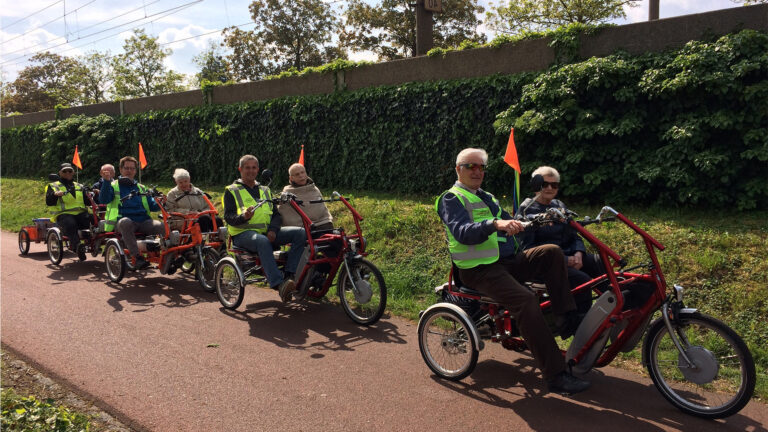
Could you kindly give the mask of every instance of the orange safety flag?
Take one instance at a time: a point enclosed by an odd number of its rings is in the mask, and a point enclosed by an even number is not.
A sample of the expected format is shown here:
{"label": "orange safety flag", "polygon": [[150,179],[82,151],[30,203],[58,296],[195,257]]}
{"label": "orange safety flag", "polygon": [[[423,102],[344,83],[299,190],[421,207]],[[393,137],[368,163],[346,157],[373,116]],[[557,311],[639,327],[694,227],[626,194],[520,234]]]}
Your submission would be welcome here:
{"label": "orange safety flag", "polygon": [[303,166],[304,164],[304,145],[302,145],[301,148],[300,156],[298,162],[300,164]]}
{"label": "orange safety flag", "polygon": [[504,158],[505,162],[514,169],[515,169],[517,173],[521,173],[521,171],[519,163],[515,144],[514,139],[514,128],[512,128],[510,134]]}
{"label": "orange safety flag", "polygon": [[78,150],[78,146],[76,144],[76,147],[74,155],[72,162],[72,164],[76,166],[80,169],[82,170],[82,164],[80,159]]}
{"label": "orange safety flag", "polygon": [[139,141],[138,145],[139,149],[139,156],[140,168],[143,169],[148,165],[143,149],[142,145]]}

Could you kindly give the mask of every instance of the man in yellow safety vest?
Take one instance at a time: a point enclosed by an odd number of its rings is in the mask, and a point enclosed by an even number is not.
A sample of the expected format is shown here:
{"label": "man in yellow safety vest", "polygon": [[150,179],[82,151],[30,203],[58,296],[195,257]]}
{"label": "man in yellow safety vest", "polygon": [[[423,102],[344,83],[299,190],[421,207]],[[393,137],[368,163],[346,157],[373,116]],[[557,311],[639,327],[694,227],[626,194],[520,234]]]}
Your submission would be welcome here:
{"label": "man in yellow safety vest", "polygon": [[575,377],[566,371],[564,358],[543,316],[537,295],[520,283],[530,280],[541,280],[546,284],[558,325],[558,332],[563,339],[574,333],[576,320],[576,306],[570,290],[565,259],[560,248],[553,245],[545,245],[520,252],[514,235],[523,230],[523,225],[502,209],[495,197],[481,189],[488,157],[483,149],[469,148],[458,153],[455,169],[459,180],[436,200],[435,207],[446,229],[452,261],[458,269],[458,276],[467,286],[488,296],[509,310],[522,336],[542,371],[550,391],[571,394],[586,390],[591,384]]}
{"label": "man in yellow safety vest", "polygon": [[73,181],[74,169],[70,163],[61,163],[59,171],[59,180],[48,185],[46,189],[46,203],[51,214],[51,220],[57,223],[61,230],[63,235],[69,239],[69,246],[72,251],[76,251],[80,241],[78,229],[90,229],[90,224],[88,210],[90,203],[83,191],[84,186]]}
{"label": "man in yellow safety vest", "polygon": [[[271,201],[263,201],[272,199],[271,192],[267,186],[259,184],[256,180],[259,170],[259,161],[254,155],[245,155],[240,158],[238,169],[241,177],[227,188],[222,198],[224,210],[224,217],[234,245],[247,250],[258,255],[270,286],[278,291],[283,302],[289,301],[296,287],[293,279],[302,255],[306,241],[305,228],[282,226],[282,218]],[[284,273],[280,272],[273,255],[273,245],[278,246],[289,243],[291,247],[288,253]]]}

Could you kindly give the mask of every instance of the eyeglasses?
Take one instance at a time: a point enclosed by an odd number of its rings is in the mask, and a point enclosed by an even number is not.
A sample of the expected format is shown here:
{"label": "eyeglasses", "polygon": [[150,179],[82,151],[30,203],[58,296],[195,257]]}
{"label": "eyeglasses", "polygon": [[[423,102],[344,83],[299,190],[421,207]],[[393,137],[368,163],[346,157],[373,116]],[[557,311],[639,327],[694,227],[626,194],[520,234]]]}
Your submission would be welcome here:
{"label": "eyeglasses", "polygon": [[60,171],[63,173],[74,173],[74,170],[70,169],[65,169]]}
{"label": "eyeglasses", "polygon": [[465,163],[463,164],[459,164],[460,167],[463,167],[469,170],[474,170],[476,169],[482,172],[484,172],[486,165],[482,164],[470,163]]}
{"label": "eyeglasses", "polygon": [[542,189],[547,188],[548,186],[552,188],[553,189],[558,189],[559,187],[559,182],[551,182],[543,181],[542,184]]}

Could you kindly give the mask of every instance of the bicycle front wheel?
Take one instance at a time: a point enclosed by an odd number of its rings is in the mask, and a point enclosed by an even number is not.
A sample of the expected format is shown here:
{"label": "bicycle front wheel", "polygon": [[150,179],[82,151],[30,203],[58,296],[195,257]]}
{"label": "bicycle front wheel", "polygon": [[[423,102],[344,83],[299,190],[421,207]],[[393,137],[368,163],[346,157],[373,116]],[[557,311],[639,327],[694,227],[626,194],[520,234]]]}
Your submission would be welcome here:
{"label": "bicycle front wheel", "polygon": [[691,364],[684,357],[678,350],[662,318],[657,320],[650,327],[643,346],[643,356],[644,362],[656,387],[668,401],[686,413],[705,418],[722,418],[735,414],[747,404],[753,393],[756,381],[754,361],[745,343],[733,330],[719,320],[696,312],[688,313],[683,312],[672,325],[675,335]]}
{"label": "bicycle front wheel", "polygon": [[374,264],[364,259],[347,260],[349,274],[345,267],[340,270],[338,286],[338,294],[344,311],[352,320],[361,325],[370,325],[378,321],[383,314],[386,307],[387,296],[386,285],[382,274]]}
{"label": "bicycle front wheel", "polygon": [[473,324],[465,314],[458,312],[453,308],[442,306],[432,306],[421,316],[418,326],[418,338],[420,351],[425,362],[434,373],[442,378],[457,381],[471,374],[477,364],[479,353],[478,341],[472,329]]}

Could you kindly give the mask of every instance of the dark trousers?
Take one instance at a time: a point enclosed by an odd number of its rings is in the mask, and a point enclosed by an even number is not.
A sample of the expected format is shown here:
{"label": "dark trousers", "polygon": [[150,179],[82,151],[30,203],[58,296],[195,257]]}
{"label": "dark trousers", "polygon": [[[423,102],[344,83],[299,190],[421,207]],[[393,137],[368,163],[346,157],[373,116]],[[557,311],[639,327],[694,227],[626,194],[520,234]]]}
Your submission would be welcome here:
{"label": "dark trousers", "polygon": [[61,230],[63,235],[69,239],[69,245],[72,250],[76,250],[76,247],[80,240],[78,230],[81,229],[90,229],[90,224],[89,215],[87,212],[83,212],[76,215],[68,214],[62,214],[57,216],[56,221]]}
{"label": "dark trousers", "polygon": [[[210,215],[203,215],[198,218],[198,222],[200,226],[201,232],[213,232],[213,224]],[[224,226],[223,220],[220,217],[216,216],[216,224],[217,228]]]}
{"label": "dark trousers", "polygon": [[[568,277],[571,288],[575,288],[599,276],[605,274],[605,269],[598,254],[583,254],[582,261],[583,265],[580,270],[572,267],[568,267]],[[592,300],[592,290],[584,290],[574,295],[577,305],[578,313],[585,313],[590,309]]]}
{"label": "dark trousers", "polygon": [[539,299],[533,292],[518,281],[539,280],[546,284],[552,304],[552,309],[555,314],[562,315],[577,308],[570,290],[564,257],[560,248],[553,245],[544,245],[530,249],[511,257],[503,258],[495,263],[479,266],[469,269],[459,269],[459,275],[464,284],[490,297],[503,306],[508,309],[533,356],[538,362],[545,379],[550,379],[565,369],[564,358],[544,318],[539,305]]}

